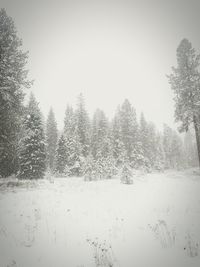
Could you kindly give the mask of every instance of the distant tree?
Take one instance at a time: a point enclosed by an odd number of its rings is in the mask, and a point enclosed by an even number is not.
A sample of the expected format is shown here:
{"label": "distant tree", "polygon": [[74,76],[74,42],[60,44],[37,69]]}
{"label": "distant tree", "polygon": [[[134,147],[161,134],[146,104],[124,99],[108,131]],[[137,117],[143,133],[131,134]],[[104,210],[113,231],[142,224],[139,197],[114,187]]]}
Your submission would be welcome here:
{"label": "distant tree", "polygon": [[183,144],[182,140],[178,134],[174,131],[173,130],[172,136],[172,140],[171,144],[172,144],[171,152],[172,164],[173,168],[178,169],[183,168],[184,166],[184,159],[183,155],[184,151],[183,148]]}
{"label": "distant tree", "polygon": [[183,167],[184,163],[183,156],[183,144],[181,139],[175,131],[171,129],[168,125],[165,124],[164,126],[163,135],[163,147],[165,155],[165,168],[179,168]]}
{"label": "distant tree", "polygon": [[132,178],[133,176],[132,171],[129,165],[128,164],[124,164],[123,169],[122,167],[121,178],[121,182],[127,184],[132,184],[133,182]]}
{"label": "distant tree", "polygon": [[106,157],[98,157],[98,158],[95,162],[94,168],[96,172],[96,175],[97,179],[110,179],[114,177],[117,173],[117,170],[115,164],[114,158],[110,155]]}
{"label": "distant tree", "polygon": [[168,77],[171,87],[174,92],[175,96],[175,117],[176,121],[181,123],[179,130],[182,131],[187,131],[190,125],[193,124],[195,130],[199,162],[200,164],[200,138],[199,134],[200,112],[200,75],[198,70],[200,63],[200,55],[196,55],[195,51],[191,44],[187,39],[183,39],[178,46],[176,55],[177,57],[177,67],[172,67],[172,73]]}
{"label": "distant tree", "polygon": [[87,181],[92,181],[97,180],[96,163],[93,158],[91,154],[86,158],[83,170],[84,180]]}
{"label": "distant tree", "polygon": [[164,165],[164,154],[162,142],[162,138],[161,134],[158,133],[155,126],[152,122],[147,122],[145,118],[143,113],[142,113],[140,118],[139,131],[139,138],[141,145],[141,155],[142,153],[141,161],[141,165],[145,170],[149,171],[153,169],[160,170],[160,171],[163,169]]}
{"label": "distant tree", "polygon": [[185,134],[184,139],[184,149],[185,159],[187,167],[194,167],[198,165],[198,158],[196,144],[194,134],[192,130],[191,132],[190,128]]}
{"label": "distant tree", "polygon": [[165,155],[165,168],[171,168],[172,164],[171,162],[171,158],[172,142],[171,144],[172,140],[171,138],[172,134],[172,130],[168,125],[164,124],[163,127],[163,147]]}
{"label": "distant tree", "polygon": [[156,164],[157,148],[157,136],[156,129],[155,125],[151,122],[149,122],[148,125],[148,149],[147,154],[151,168],[154,168],[155,162]]}
{"label": "distant tree", "polygon": [[126,152],[126,156],[129,160],[132,165],[132,166],[137,165],[138,155],[139,154],[138,147],[138,125],[136,116],[136,112],[135,110],[127,99],[125,99],[125,100],[121,107],[121,112],[120,110],[121,117],[120,121],[121,123],[122,139],[125,149]]}
{"label": "distant tree", "polygon": [[117,167],[118,166],[120,166],[125,162],[126,158],[126,155],[125,146],[123,142],[122,136],[121,121],[120,107],[119,106],[115,114],[114,118],[112,122],[111,132],[112,140],[112,144],[113,156],[116,162]]}
{"label": "distant tree", "polygon": [[111,148],[110,132],[108,119],[106,118],[105,113],[101,110],[97,109],[95,113],[93,118],[92,127],[91,148],[94,159],[97,159],[101,157],[107,157],[110,152],[111,154]]}
{"label": "distant tree", "polygon": [[0,175],[5,177],[17,172],[18,168],[18,146],[21,135],[20,132],[22,123],[23,107],[22,103],[24,98],[23,89],[29,87],[30,83],[27,78],[26,64],[28,55],[22,51],[22,40],[18,38],[16,29],[12,18],[7,15],[5,9],[0,9],[0,81],[1,79],[0,86]]}
{"label": "distant tree", "polygon": [[97,109],[94,115],[92,125],[91,149],[91,152],[93,156],[93,158],[95,162],[94,168],[96,173],[96,178],[99,179],[103,179],[112,178],[115,174],[115,162],[113,157],[112,144],[112,140],[109,122],[105,115],[105,114],[102,110],[98,109]]}
{"label": "distant tree", "polygon": [[46,124],[46,134],[47,152],[47,165],[53,173],[55,162],[55,155],[57,143],[58,135],[57,125],[54,113],[52,108],[50,108]]}
{"label": "distant tree", "polygon": [[72,106],[67,106],[65,113],[64,126],[65,145],[67,150],[66,157],[66,161],[65,174],[69,176],[80,176],[82,173],[83,164],[82,145],[80,141],[80,137],[78,133],[77,117],[73,110]]}
{"label": "distant tree", "polygon": [[18,176],[21,178],[32,179],[43,178],[45,173],[46,165],[46,158],[45,139],[43,125],[42,120],[42,116],[37,103],[32,93],[30,99],[28,106],[26,110],[26,115],[24,119],[24,128],[25,134],[23,139],[21,142],[20,153],[19,160],[20,168]]}
{"label": "distant tree", "polygon": [[156,144],[155,149],[156,149],[155,153],[156,153],[154,165],[154,167],[156,170],[163,171],[165,164],[165,157],[163,145],[163,138],[161,134],[162,133],[157,133],[156,138]]}
{"label": "distant tree", "polygon": [[66,137],[73,136],[76,129],[76,121],[74,112],[72,107],[68,105],[65,112],[64,125],[64,133]]}
{"label": "distant tree", "polygon": [[92,156],[96,159],[97,154],[98,150],[99,142],[98,138],[99,140],[98,134],[99,128],[98,130],[99,126],[99,119],[101,112],[98,108],[94,113],[92,121],[91,134],[91,152]]}
{"label": "distant tree", "polygon": [[149,158],[150,150],[149,145],[150,141],[149,134],[149,129],[148,124],[145,118],[143,113],[142,113],[140,118],[139,133],[139,139],[141,146],[141,152],[140,152],[142,156],[141,159],[141,163],[140,165],[146,169],[149,169],[150,167],[150,156]]}
{"label": "distant tree", "polygon": [[66,151],[66,162],[65,173],[69,176],[78,176],[82,175],[82,170],[83,166],[82,165],[84,164],[83,159],[82,152],[81,148],[82,148],[80,143],[79,138],[75,132],[73,136],[70,136],[66,137],[65,141]]}
{"label": "distant tree", "polygon": [[58,175],[63,175],[65,174],[65,170],[67,162],[67,152],[66,141],[64,135],[62,134],[59,139],[56,151],[55,164],[55,173]]}
{"label": "distant tree", "polygon": [[141,139],[143,149],[146,154],[148,150],[148,124],[145,118],[143,113],[141,113],[140,122],[139,131],[140,137],[140,141]]}
{"label": "distant tree", "polygon": [[84,99],[82,94],[81,93],[78,97],[78,103],[77,108],[75,113],[76,117],[76,127],[77,133],[82,149],[82,153],[85,158],[88,154],[89,156],[90,142],[90,123],[88,114],[85,108],[85,104]]}

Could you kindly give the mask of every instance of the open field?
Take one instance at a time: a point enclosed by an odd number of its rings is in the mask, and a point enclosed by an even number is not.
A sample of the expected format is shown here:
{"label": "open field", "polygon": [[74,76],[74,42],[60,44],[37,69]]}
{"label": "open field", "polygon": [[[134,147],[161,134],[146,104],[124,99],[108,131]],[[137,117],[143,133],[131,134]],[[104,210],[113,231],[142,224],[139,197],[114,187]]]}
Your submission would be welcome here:
{"label": "open field", "polygon": [[146,267],[154,266],[163,267],[196,267],[200,266],[200,175],[191,171],[185,172],[174,172],[170,172],[142,175],[136,175],[132,185],[121,184],[119,179],[86,182],[81,178],[56,178],[33,181],[18,181],[14,179],[0,179],[0,267],[93,267],[97,266]]}

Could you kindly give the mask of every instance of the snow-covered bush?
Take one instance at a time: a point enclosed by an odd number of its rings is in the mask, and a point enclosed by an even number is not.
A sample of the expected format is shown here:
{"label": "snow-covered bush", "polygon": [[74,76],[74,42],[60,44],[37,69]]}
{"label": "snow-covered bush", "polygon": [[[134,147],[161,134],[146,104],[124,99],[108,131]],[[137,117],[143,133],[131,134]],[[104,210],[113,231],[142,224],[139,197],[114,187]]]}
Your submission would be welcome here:
{"label": "snow-covered bush", "polygon": [[103,157],[98,159],[99,160],[94,160],[92,156],[89,156],[86,160],[84,168],[84,174],[85,180],[89,181],[93,180],[110,179],[114,177],[117,173],[117,169],[115,166],[115,161],[111,158],[110,157],[104,158]]}
{"label": "snow-covered bush", "polygon": [[111,157],[107,157],[106,159],[105,157],[104,164],[104,174],[106,179],[110,179],[114,177],[117,173],[117,169],[115,165],[115,160]]}
{"label": "snow-covered bush", "polygon": [[133,176],[132,170],[128,164],[124,164],[123,168],[122,166],[121,177],[121,182],[127,184],[132,184],[133,182],[132,178]]}
{"label": "snow-covered bush", "polygon": [[115,162],[113,158],[108,156],[109,157],[103,157],[98,159],[95,163],[95,169],[96,175],[98,179],[110,179],[114,177],[117,173],[117,169],[115,165]]}
{"label": "snow-covered bush", "polygon": [[65,175],[68,176],[81,176],[82,174],[82,162],[80,160],[76,160],[78,161],[75,161],[73,165],[66,165],[64,172]]}
{"label": "snow-covered bush", "polygon": [[[87,239],[88,244],[90,245],[93,250],[94,256],[95,266],[98,267],[111,267],[116,266],[117,261],[112,248],[111,244],[106,244],[108,243],[104,240],[103,242],[101,241],[97,238],[93,239],[95,240]],[[118,264],[117,265],[118,267]]]}
{"label": "snow-covered bush", "polygon": [[97,179],[96,173],[96,169],[95,162],[92,156],[88,156],[85,161],[84,167],[83,168],[84,180],[87,181],[92,181]]}

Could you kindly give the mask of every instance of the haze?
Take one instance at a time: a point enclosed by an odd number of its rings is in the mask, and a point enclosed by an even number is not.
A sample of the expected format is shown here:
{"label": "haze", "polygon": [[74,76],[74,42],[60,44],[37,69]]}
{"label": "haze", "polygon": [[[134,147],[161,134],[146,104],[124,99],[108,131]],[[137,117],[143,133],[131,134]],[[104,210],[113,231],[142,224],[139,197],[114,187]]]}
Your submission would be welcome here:
{"label": "haze", "polygon": [[160,129],[164,121],[174,128],[174,110],[173,95],[166,77],[171,71],[171,66],[176,65],[176,49],[180,41],[184,38],[188,38],[197,50],[200,46],[199,31],[200,19],[199,15],[200,7],[200,1],[127,1],[123,0],[119,1],[53,1],[8,0],[0,2],[2,7],[6,8],[8,14],[14,19],[19,35],[23,40],[23,46],[25,50],[29,50],[29,60],[30,78],[35,80],[32,90],[39,102],[42,110],[46,117],[51,105],[54,109],[59,127],[62,127],[64,114],[67,103],[76,106],[76,97],[81,91],[84,95],[87,109],[91,116],[96,108],[102,108],[111,119],[118,105],[127,97],[136,109],[138,116],[142,110],[147,119],[153,121]]}

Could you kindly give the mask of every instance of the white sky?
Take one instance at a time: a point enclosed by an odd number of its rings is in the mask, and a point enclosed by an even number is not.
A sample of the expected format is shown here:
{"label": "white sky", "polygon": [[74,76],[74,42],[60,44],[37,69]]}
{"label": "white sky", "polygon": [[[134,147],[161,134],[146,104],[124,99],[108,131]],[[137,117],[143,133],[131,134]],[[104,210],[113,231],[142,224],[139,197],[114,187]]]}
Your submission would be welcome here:
{"label": "white sky", "polygon": [[20,36],[23,40],[25,50],[29,50],[29,61],[30,77],[35,80],[32,90],[40,104],[41,109],[46,117],[51,105],[53,107],[60,128],[62,127],[64,114],[67,102],[75,106],[77,96],[81,91],[84,95],[90,116],[97,107],[103,109],[111,119],[118,105],[128,98],[136,109],[138,115],[142,110],[147,119],[153,121],[160,128],[163,122],[173,126],[174,117],[173,96],[166,77],[171,71],[171,66],[176,64],[176,49],[180,41],[184,38],[188,38],[196,49],[200,47],[199,31],[200,19],[200,1],[176,1],[158,1],[145,0],[129,1],[125,0],[117,1],[104,0],[98,1],[66,1],[56,0],[52,1],[10,0],[0,0],[0,7],[5,7],[8,14],[13,17]]}

